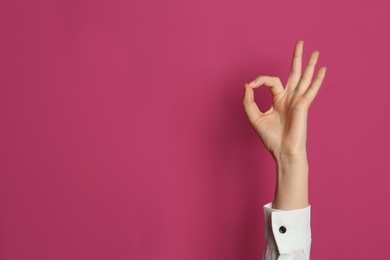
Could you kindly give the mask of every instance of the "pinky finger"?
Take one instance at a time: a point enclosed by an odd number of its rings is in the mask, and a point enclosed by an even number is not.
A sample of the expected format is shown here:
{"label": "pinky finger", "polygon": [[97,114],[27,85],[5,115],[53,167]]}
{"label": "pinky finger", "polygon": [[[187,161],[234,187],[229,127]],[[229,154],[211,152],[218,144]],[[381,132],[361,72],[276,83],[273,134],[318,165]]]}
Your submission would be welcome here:
{"label": "pinky finger", "polygon": [[306,98],[311,102],[313,101],[317,94],[320,88],[325,77],[326,71],[326,67],[322,67],[317,73],[315,80],[314,80],[306,91],[303,95]]}

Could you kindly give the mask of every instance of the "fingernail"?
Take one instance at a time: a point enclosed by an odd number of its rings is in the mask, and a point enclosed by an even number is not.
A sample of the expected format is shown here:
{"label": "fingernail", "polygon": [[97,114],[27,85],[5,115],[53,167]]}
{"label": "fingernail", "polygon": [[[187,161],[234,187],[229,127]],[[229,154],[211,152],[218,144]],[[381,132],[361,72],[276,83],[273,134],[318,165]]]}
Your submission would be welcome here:
{"label": "fingernail", "polygon": [[248,84],[251,86],[255,86],[256,82],[256,80],[253,81]]}

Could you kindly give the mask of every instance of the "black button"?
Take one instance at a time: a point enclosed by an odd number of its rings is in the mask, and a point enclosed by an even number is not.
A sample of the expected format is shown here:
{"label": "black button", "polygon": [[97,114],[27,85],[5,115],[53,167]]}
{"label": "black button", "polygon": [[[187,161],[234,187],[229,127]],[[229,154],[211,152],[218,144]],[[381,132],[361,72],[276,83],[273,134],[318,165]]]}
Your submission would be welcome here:
{"label": "black button", "polygon": [[286,227],[282,226],[279,228],[279,232],[282,234],[286,233],[287,230]]}

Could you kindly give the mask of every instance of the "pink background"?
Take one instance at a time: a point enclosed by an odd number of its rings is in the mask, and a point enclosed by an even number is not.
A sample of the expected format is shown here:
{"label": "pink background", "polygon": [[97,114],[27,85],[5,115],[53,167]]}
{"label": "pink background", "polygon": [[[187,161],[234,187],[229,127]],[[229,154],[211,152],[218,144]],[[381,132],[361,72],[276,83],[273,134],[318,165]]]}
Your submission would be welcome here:
{"label": "pink background", "polygon": [[[309,112],[308,141],[313,240],[311,259],[385,259],[388,253],[390,179],[389,132],[390,5],[387,0],[353,1],[316,1],[210,0],[201,2],[182,0],[160,1],[81,0],[57,1],[23,1],[1,0],[0,9],[0,259],[132,259],[136,260],[195,259],[253,260],[261,258],[265,242],[262,205],[273,199],[275,164],[250,126],[241,103],[244,84],[259,75],[275,75],[287,81],[294,44],[300,39],[305,40],[304,65],[313,50],[321,52],[317,68],[325,65],[328,69],[325,81]],[[256,91],[256,98],[262,109],[268,109],[271,103],[269,90],[263,87]]]}

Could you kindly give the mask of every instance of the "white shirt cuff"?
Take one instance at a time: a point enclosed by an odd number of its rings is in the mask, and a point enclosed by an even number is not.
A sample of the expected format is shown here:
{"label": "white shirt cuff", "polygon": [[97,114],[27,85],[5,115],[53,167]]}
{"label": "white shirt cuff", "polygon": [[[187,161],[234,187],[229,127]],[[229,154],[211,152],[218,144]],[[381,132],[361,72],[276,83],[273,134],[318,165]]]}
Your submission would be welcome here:
{"label": "white shirt cuff", "polygon": [[272,202],[263,206],[265,221],[265,230],[267,246],[277,249],[281,255],[284,254],[291,255],[294,251],[309,247],[310,249],[311,239],[310,216],[310,205],[306,208],[294,210],[278,210],[272,208]]}

